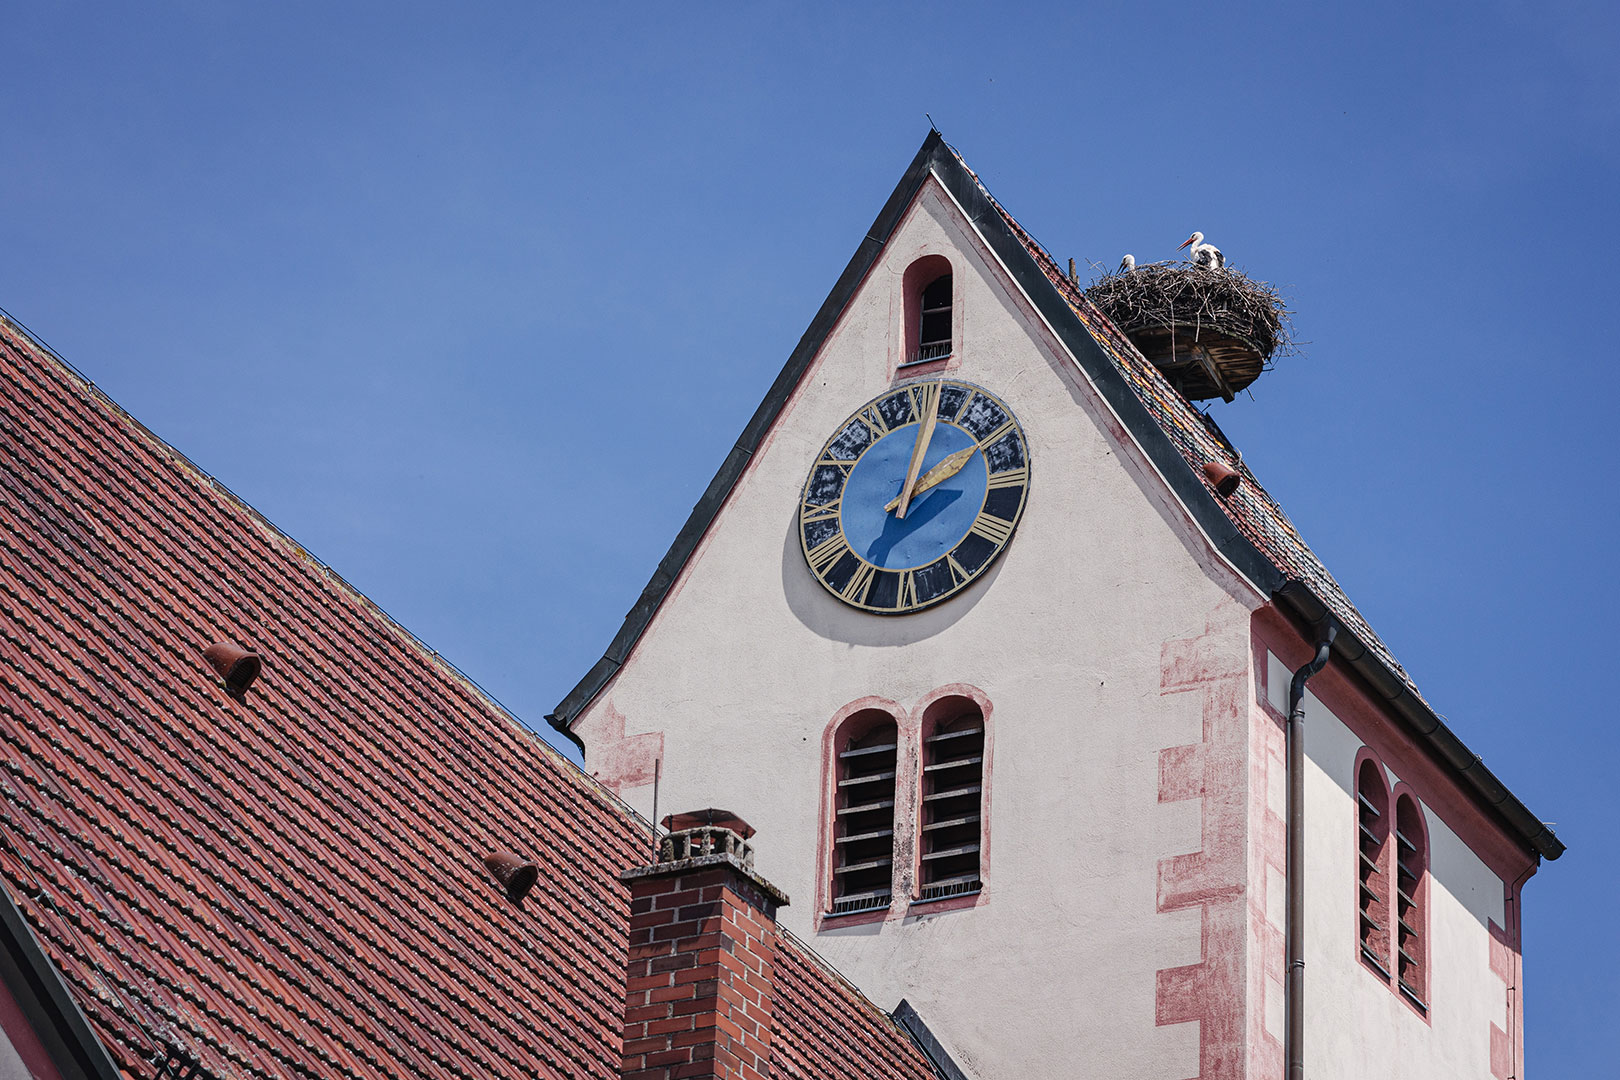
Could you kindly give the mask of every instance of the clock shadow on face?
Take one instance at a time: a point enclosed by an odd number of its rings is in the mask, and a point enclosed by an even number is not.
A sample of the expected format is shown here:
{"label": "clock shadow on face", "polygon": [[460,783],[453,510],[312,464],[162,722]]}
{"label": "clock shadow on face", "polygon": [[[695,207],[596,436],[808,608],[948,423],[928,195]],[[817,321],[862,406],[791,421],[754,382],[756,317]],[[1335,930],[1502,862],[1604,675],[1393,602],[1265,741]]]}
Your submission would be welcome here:
{"label": "clock shadow on face", "polygon": [[784,596],[793,615],[810,631],[825,639],[854,645],[897,646],[924,640],[945,631],[972,610],[984,595],[986,587],[998,576],[1005,560],[999,557],[973,581],[948,599],[913,613],[892,615],[867,612],[841,603],[814,577],[806,563],[799,534],[799,514],[797,506],[790,515],[784,533],[781,580]]}
{"label": "clock shadow on face", "polygon": [[881,567],[887,565],[887,559],[894,546],[934,519],[965,493],[960,490],[936,490],[927,493],[910,507],[906,518],[900,519],[891,514],[886,517],[881,534],[861,554],[870,562]]}

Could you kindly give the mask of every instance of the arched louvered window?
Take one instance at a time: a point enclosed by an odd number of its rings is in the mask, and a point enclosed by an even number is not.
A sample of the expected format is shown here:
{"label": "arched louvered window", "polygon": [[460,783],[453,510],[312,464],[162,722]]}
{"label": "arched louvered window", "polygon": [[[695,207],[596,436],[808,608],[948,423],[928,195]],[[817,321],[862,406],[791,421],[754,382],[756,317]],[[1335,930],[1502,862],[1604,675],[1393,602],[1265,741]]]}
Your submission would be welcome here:
{"label": "arched louvered window", "polygon": [[1380,766],[1376,760],[1369,758],[1363,760],[1359,769],[1357,786],[1358,912],[1358,937],[1361,958],[1380,974],[1386,983],[1390,978],[1391,927],[1389,858],[1388,853],[1390,830],[1388,793]]}
{"label": "arched louvered window", "polygon": [[941,359],[951,355],[952,303],[952,275],[948,273],[936,278],[925,287],[921,295],[917,363]]}
{"label": "arched louvered window", "polygon": [[919,900],[935,900],[977,891],[982,885],[981,850],[985,739],[985,719],[975,704],[958,701],[956,716],[926,728],[923,742],[919,858]]}
{"label": "arched louvered window", "polygon": [[840,914],[888,907],[892,896],[896,776],[898,756],[898,732],[895,720],[884,712],[856,714],[841,728],[836,743],[836,788],[831,891],[831,913]]}
{"label": "arched louvered window", "polygon": [[1419,805],[1411,795],[1403,794],[1397,799],[1395,819],[1395,893],[1397,944],[1395,961],[1398,990],[1421,1010],[1427,1011],[1427,981],[1428,969],[1425,901],[1428,851],[1426,830]]}
{"label": "arched louvered window", "polygon": [[916,365],[940,364],[952,356],[954,344],[952,339],[954,320],[953,273],[951,262],[942,255],[926,255],[909,264],[903,276],[901,286],[904,296],[904,349],[898,364],[901,369]]}

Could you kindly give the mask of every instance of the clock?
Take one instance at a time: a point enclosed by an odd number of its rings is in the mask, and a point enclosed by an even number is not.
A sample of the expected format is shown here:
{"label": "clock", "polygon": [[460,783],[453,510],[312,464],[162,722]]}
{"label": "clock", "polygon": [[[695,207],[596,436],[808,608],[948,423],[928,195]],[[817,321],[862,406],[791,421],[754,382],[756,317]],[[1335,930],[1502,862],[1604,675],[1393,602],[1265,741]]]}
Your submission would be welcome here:
{"label": "clock", "polygon": [[863,611],[905,615],[954,596],[982,574],[1008,545],[1022,513],[1029,483],[1029,450],[1023,430],[1005,403],[982,388],[952,379],[914,383],[891,390],[864,405],[839,426],[813,463],[802,494],[798,528],[805,558],[816,579],[838,599]]}

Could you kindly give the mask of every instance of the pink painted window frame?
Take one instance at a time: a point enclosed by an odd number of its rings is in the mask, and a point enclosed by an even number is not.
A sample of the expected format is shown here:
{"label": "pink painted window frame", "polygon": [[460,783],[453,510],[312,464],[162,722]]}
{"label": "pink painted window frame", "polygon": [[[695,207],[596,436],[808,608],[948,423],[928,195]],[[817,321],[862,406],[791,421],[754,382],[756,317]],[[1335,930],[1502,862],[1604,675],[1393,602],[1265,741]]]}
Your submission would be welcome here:
{"label": "pink painted window frame", "polygon": [[[911,904],[918,911],[944,911],[977,906],[988,891],[991,826],[990,802],[993,736],[991,719],[993,707],[984,692],[964,684],[955,684],[932,691],[912,709],[916,722],[918,754],[913,801],[915,816],[913,827],[915,836]],[[924,767],[928,760],[926,740],[943,724],[962,717],[965,706],[975,712],[983,730],[983,747],[980,766],[979,843],[979,887],[972,892],[935,899],[922,899],[922,843]]]}
{"label": "pink painted window frame", "polygon": [[[817,851],[815,930],[837,929],[914,916],[926,916],[988,904],[991,893],[991,812],[994,753],[994,705],[982,690],[968,684],[947,684],[925,694],[909,709],[889,699],[876,696],[860,697],[837,710],[825,726],[822,741],[822,788]],[[985,730],[982,767],[980,825],[980,889],[976,892],[935,900],[921,901],[919,851],[922,734],[925,722],[937,724],[942,716],[956,715],[940,704],[954,698],[971,702],[979,711]],[[894,720],[899,734],[896,769],[894,881],[890,907],[851,913],[832,913],[832,870],[836,863],[835,853],[838,761],[838,747],[851,736],[862,714],[885,713]]]}
{"label": "pink painted window frame", "polygon": [[[1386,883],[1385,908],[1386,934],[1380,959],[1387,970],[1376,969],[1362,953],[1360,871],[1359,858],[1353,876],[1356,921],[1354,940],[1360,966],[1380,982],[1417,1016],[1429,1023],[1433,1003],[1430,999],[1432,985],[1430,937],[1428,916],[1430,841],[1425,806],[1409,783],[1402,781],[1390,786],[1388,771],[1379,755],[1366,745],[1356,755],[1352,787],[1357,796],[1356,819],[1359,824],[1362,778],[1368,762],[1372,764],[1381,790],[1387,829],[1377,858]],[[1394,892],[1398,851],[1396,825],[1402,803],[1412,807],[1419,835],[1412,838],[1419,847],[1419,882],[1413,896],[1417,922],[1413,927],[1417,931],[1420,953],[1414,957],[1424,977],[1416,995],[1401,988],[1397,950],[1399,940],[1398,899]],[[1359,829],[1356,836],[1357,851],[1362,850]]]}
{"label": "pink painted window frame", "polygon": [[[1393,920],[1392,861],[1394,803],[1383,763],[1370,748],[1364,747],[1357,754],[1353,776],[1356,827],[1355,840],[1356,861],[1353,867],[1355,890],[1355,917],[1354,938],[1357,957],[1362,967],[1387,985],[1393,977],[1393,942],[1395,935]],[[1366,955],[1367,947],[1362,931],[1362,920],[1366,898],[1362,891],[1362,855],[1368,851],[1361,834],[1361,801],[1367,798],[1379,815],[1377,827],[1378,847],[1375,855],[1370,856],[1375,866],[1375,884],[1372,916],[1383,925],[1381,934],[1371,951],[1376,955],[1377,967]],[[1369,793],[1366,782],[1370,777],[1377,786]]]}
{"label": "pink painted window frame", "polygon": [[[910,262],[902,277],[902,310],[903,336],[895,373],[896,379],[939,373],[959,365],[962,345],[961,337],[962,325],[958,277],[950,260],[943,254],[926,254]],[[952,277],[951,328],[950,350],[945,356],[922,362],[914,362],[921,342],[922,295],[925,289],[940,278],[948,275]]]}
{"label": "pink painted window frame", "polygon": [[[900,870],[910,859],[901,838],[909,838],[914,813],[905,804],[911,788],[910,778],[915,772],[915,743],[907,710],[889,699],[871,696],[852,701],[837,711],[824,730],[822,753],[823,776],[817,874],[817,921],[844,927],[879,921],[887,918],[897,899],[904,896]],[[834,872],[836,866],[839,754],[844,745],[868,731],[878,723],[894,723],[897,742],[890,903],[885,906],[857,912],[835,913],[831,910],[835,901]]]}
{"label": "pink painted window frame", "polygon": [[[1399,829],[1402,806],[1409,806],[1416,825],[1414,831],[1417,835],[1409,837],[1416,846],[1417,885],[1411,894],[1416,915],[1408,920],[1417,936],[1417,950],[1413,957],[1421,976],[1419,984],[1410,991],[1404,990],[1399,980],[1399,958],[1395,957],[1394,990],[1407,1004],[1426,1016],[1432,1006],[1431,996],[1432,988],[1429,910],[1430,860],[1431,850],[1427,816],[1422,802],[1408,784],[1401,782],[1396,784],[1392,792],[1393,818],[1394,827]],[[1393,858],[1399,858],[1399,849],[1393,845]],[[1399,937],[1397,924],[1396,941],[1398,947]]]}

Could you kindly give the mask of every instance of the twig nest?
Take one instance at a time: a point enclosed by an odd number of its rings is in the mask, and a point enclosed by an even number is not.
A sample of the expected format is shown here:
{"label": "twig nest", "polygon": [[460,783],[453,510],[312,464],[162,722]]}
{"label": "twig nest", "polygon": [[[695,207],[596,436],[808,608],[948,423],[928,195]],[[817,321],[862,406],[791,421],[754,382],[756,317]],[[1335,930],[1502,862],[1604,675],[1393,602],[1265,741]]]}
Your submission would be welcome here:
{"label": "twig nest", "polygon": [[1086,295],[1180,391],[1193,400],[1221,397],[1229,401],[1268,369],[1273,355],[1293,353],[1290,314],[1277,290],[1268,283],[1254,281],[1235,269],[1210,269],[1179,262],[1160,262],[1101,277],[1086,289]]}

